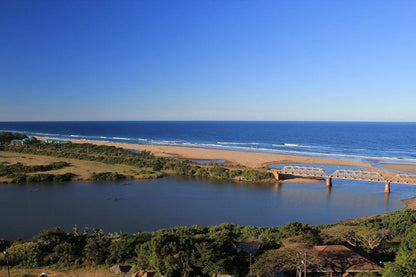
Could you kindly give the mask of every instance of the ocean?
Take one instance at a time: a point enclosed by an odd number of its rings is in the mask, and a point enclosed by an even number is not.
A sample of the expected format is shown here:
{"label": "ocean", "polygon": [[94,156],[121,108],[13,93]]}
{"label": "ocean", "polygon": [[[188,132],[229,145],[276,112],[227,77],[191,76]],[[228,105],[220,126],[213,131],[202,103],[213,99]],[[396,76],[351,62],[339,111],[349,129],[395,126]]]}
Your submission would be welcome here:
{"label": "ocean", "polygon": [[0,131],[8,131],[21,132],[31,136],[44,137],[48,136],[86,140],[94,140],[135,144],[171,145],[176,146],[197,147],[229,150],[326,157],[369,162],[375,164],[382,162],[416,164],[416,123],[380,122],[285,122],[205,121],[84,121],[64,122],[0,122]]}

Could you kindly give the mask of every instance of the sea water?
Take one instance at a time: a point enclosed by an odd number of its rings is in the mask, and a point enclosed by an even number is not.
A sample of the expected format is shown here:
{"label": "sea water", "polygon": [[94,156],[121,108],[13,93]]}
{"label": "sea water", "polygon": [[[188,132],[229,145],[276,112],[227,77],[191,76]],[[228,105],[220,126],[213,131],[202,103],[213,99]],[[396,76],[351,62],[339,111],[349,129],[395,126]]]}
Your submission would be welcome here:
{"label": "sea water", "polygon": [[134,144],[147,144],[198,147],[230,150],[314,156],[364,161],[376,164],[380,162],[405,163],[411,163],[416,164],[416,123],[380,122],[281,122],[201,121],[101,121],[99,122],[0,122],[0,130],[16,131],[36,136],[50,136],[54,137],[129,143]]}

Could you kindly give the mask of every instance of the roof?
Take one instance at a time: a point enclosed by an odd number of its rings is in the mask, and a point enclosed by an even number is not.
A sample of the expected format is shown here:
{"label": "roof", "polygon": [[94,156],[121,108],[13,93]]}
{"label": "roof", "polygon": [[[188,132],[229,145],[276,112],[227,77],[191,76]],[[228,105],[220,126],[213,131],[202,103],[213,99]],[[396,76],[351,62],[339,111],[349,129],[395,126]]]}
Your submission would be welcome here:
{"label": "roof", "polygon": [[370,272],[374,272],[381,271],[382,267],[376,263],[362,256],[356,252],[350,249],[343,245],[324,245],[322,246],[316,246],[314,247],[325,260],[324,261],[323,266],[314,269],[313,272],[361,272],[365,271]]}
{"label": "roof", "polygon": [[51,139],[46,139],[46,142],[53,143],[71,143],[71,141],[67,140]]}

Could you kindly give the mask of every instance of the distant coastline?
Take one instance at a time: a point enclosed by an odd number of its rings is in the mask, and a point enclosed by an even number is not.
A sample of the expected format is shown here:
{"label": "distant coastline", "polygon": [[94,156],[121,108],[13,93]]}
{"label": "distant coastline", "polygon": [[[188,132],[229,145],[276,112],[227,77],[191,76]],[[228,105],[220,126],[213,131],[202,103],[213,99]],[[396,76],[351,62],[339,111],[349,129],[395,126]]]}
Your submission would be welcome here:
{"label": "distant coastline", "polygon": [[[363,122],[294,122],[276,121],[268,122],[220,121],[95,121],[86,122],[67,121],[63,122],[0,122],[0,130],[24,133],[29,136],[46,137],[55,137],[61,139],[72,139],[138,145],[173,146],[249,152],[315,157],[366,162],[376,167],[381,163],[416,164],[416,152],[414,145],[416,134],[415,123]],[[397,136],[402,133],[407,136]]]}
{"label": "distant coastline", "polygon": [[[401,171],[416,172],[416,165],[411,164],[389,163],[384,163],[380,164],[386,169],[375,167],[369,163],[364,162],[338,159],[334,159],[297,155],[286,155],[269,153],[249,152],[230,150],[223,150],[197,147],[175,146],[158,145],[136,144],[113,142],[107,142],[94,140],[74,139],[68,139],[74,143],[88,143],[111,146],[140,151],[146,150],[151,152],[156,156],[170,158],[174,158],[196,160],[223,160],[230,163],[243,165],[250,168],[257,169],[267,167],[272,164],[324,164],[341,166],[351,166],[364,167],[371,171],[380,173],[383,176],[389,178],[399,173],[389,170],[390,169]],[[56,137],[37,137],[40,139],[53,139]]]}

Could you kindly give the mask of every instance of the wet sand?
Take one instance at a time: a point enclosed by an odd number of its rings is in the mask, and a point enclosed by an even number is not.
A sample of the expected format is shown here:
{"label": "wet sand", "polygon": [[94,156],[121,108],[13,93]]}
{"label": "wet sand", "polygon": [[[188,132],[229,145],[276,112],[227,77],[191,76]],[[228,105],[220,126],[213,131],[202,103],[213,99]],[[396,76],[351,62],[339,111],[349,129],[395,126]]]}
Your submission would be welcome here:
{"label": "wet sand", "polygon": [[416,209],[416,197],[411,198],[407,199],[402,200],[402,201],[405,205],[405,209]]}

